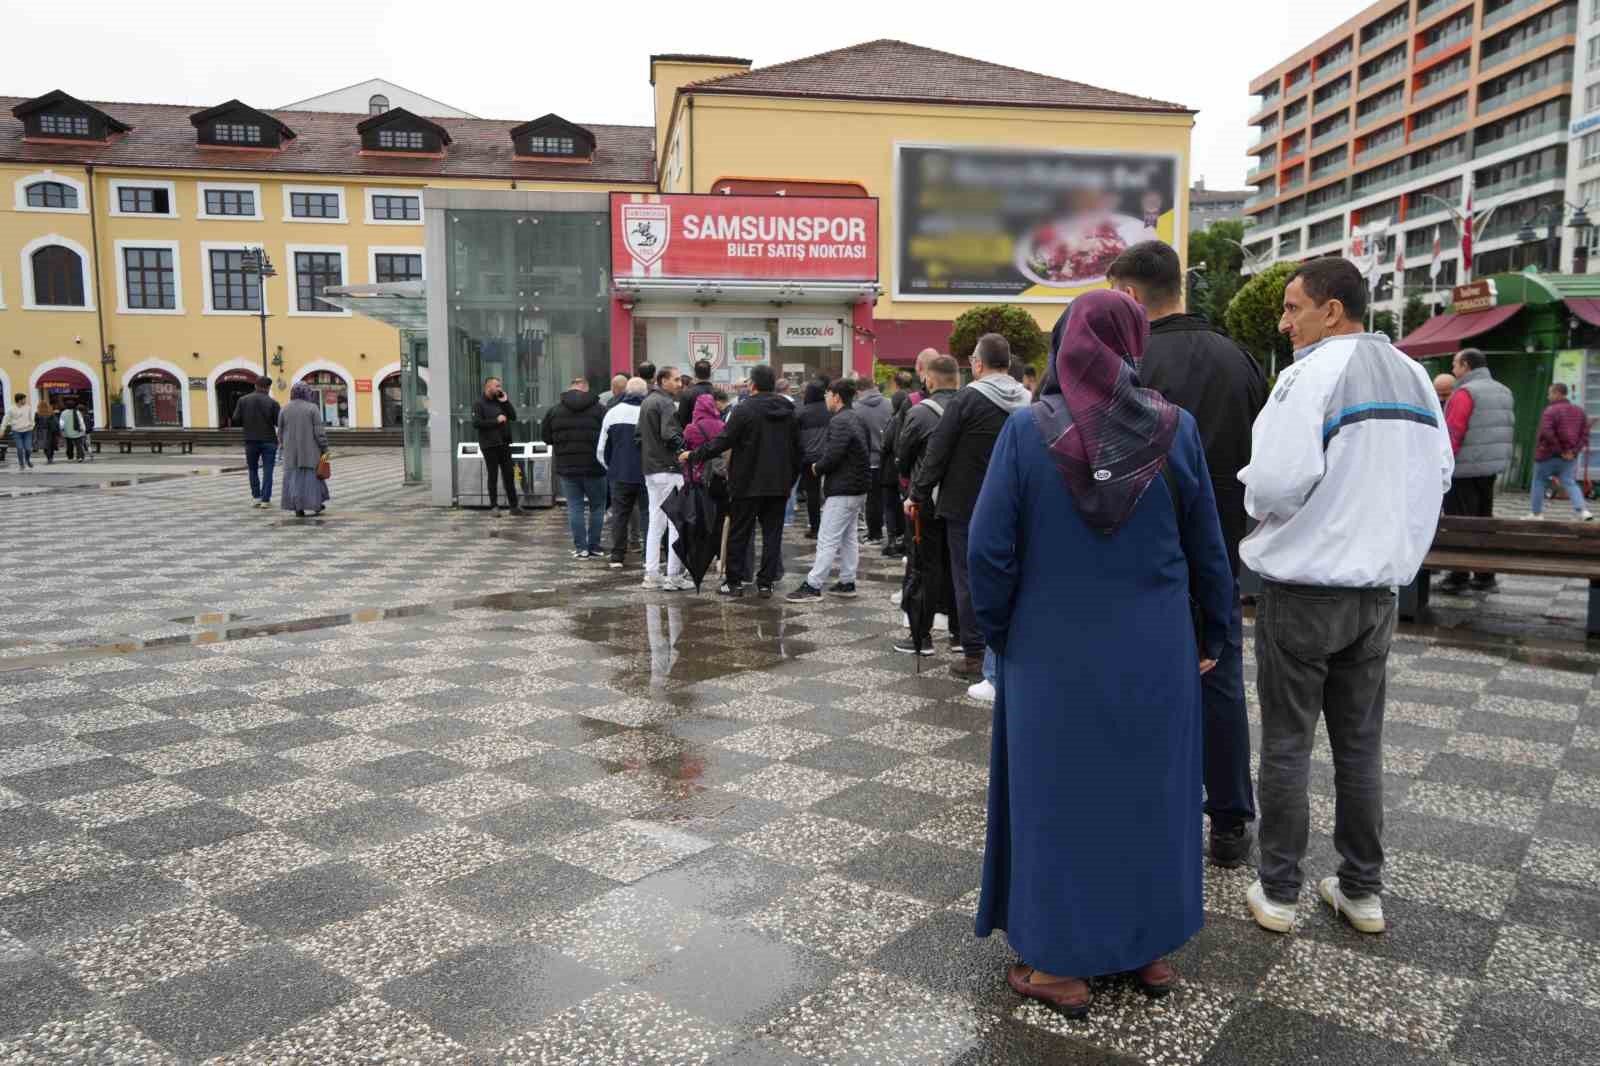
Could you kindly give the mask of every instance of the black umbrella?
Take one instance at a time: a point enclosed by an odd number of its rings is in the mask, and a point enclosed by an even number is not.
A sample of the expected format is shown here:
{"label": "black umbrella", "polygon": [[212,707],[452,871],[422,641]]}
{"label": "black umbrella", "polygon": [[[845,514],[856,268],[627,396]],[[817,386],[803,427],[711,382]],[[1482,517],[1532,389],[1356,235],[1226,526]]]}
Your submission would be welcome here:
{"label": "black umbrella", "polygon": [[673,547],[699,591],[704,577],[721,551],[722,509],[705,484],[687,482],[682,486],[674,489],[662,503],[662,512],[676,529],[678,535]]}
{"label": "black umbrella", "polygon": [[920,507],[913,520],[913,538],[907,547],[906,570],[902,593],[901,606],[907,617],[916,653],[917,670],[920,674],[921,652],[924,639],[931,640],[931,630],[934,618],[943,600],[943,569],[940,559],[944,547],[939,538],[924,530]]}

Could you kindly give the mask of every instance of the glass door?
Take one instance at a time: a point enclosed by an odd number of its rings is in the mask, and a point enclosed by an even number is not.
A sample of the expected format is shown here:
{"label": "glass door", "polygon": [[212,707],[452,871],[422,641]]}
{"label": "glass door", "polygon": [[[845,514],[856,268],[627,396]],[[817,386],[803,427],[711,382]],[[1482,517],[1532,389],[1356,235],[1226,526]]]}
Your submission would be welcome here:
{"label": "glass door", "polygon": [[427,384],[421,374],[428,366],[428,343],[425,331],[404,330],[402,334],[401,371],[404,484],[421,484],[426,478],[425,458],[429,442]]}

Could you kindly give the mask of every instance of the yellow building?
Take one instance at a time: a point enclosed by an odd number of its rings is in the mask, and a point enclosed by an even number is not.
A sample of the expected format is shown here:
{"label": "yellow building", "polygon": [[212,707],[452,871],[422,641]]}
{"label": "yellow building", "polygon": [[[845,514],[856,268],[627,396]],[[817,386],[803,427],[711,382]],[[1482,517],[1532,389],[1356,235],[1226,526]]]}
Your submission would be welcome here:
{"label": "yellow building", "polygon": [[577,126],[551,115],[529,122],[420,117],[398,108],[379,115],[257,110],[235,100],[211,108],[79,101],[59,91],[35,99],[0,98],[0,405],[9,406],[15,393],[75,395],[107,426],[111,401],[122,399],[128,426],[226,426],[235,399],[263,369],[260,283],[246,271],[246,249],[263,249],[277,273],[265,282],[267,369],[282,391],[304,379],[318,389],[331,424],[365,428],[394,423],[398,413],[399,346],[395,329],[316,299],[323,286],[418,279],[424,274],[422,195],[424,186],[505,189],[654,190],[652,131],[648,127]]}

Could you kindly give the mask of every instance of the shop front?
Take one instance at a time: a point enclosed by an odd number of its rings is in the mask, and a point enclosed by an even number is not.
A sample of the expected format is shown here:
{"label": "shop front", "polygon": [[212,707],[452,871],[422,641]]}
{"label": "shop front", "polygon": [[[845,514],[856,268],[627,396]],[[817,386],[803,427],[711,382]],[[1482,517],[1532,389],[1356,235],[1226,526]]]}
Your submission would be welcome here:
{"label": "shop front", "polygon": [[219,428],[233,428],[235,424],[233,419],[239,400],[255,391],[256,382],[260,376],[260,372],[254,369],[233,368],[218,375],[214,388],[217,407],[217,424]]}
{"label": "shop front", "polygon": [[183,426],[182,393],[184,386],[172,373],[158,369],[145,369],[132,376],[128,383],[129,405],[134,428],[152,428],[179,427]]}
{"label": "shop front", "polygon": [[73,399],[80,410],[94,411],[94,386],[89,377],[81,371],[72,367],[58,366],[45,370],[36,383],[37,400],[49,402],[55,409],[60,410],[68,399]]}
{"label": "shop front", "polygon": [[610,206],[611,292],[611,371],[628,373],[644,363],[687,370],[702,359],[712,364],[712,381],[734,387],[746,380],[752,367],[767,364],[797,387],[819,375],[870,374],[873,357],[873,305],[878,296],[878,202],[873,198],[702,194],[662,195],[612,193]]}

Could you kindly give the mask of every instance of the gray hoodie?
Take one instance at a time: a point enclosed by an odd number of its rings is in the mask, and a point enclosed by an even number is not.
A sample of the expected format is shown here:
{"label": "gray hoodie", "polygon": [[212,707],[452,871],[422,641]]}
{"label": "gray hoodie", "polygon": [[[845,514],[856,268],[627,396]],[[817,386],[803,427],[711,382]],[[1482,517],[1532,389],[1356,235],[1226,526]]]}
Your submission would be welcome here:
{"label": "gray hoodie", "polygon": [[1026,387],[1007,373],[996,372],[970,383],[970,387],[976,390],[997,405],[1008,411],[1014,411],[1032,403],[1032,395]]}
{"label": "gray hoodie", "polygon": [[852,407],[866,426],[869,434],[869,456],[871,469],[878,470],[881,460],[881,453],[884,433],[892,417],[892,405],[876,388],[860,392],[855,398]]}

